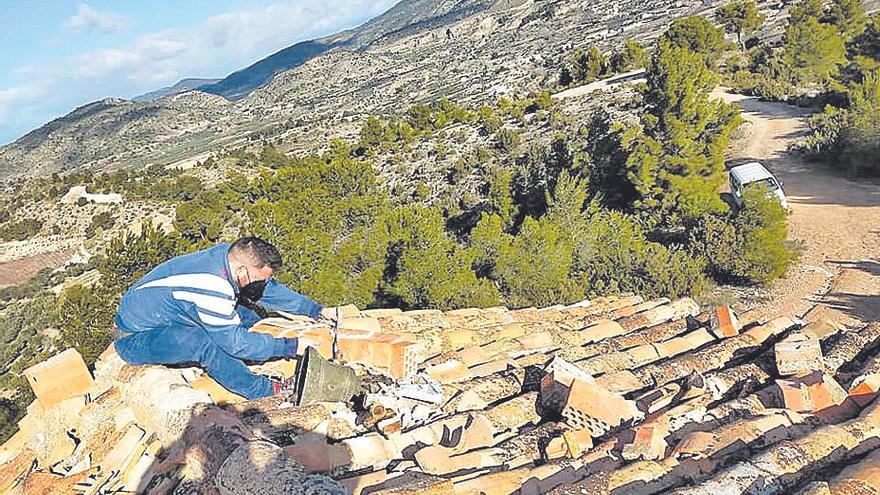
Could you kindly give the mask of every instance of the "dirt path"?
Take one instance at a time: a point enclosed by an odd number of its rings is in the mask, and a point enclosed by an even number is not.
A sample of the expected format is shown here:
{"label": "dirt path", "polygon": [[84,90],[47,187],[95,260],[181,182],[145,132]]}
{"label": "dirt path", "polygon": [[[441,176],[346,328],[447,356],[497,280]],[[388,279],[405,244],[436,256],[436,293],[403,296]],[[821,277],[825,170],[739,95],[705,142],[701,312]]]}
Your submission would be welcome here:
{"label": "dirt path", "polygon": [[717,90],[716,95],[741,106],[745,121],[741,136],[734,141],[731,163],[755,160],[762,162],[781,180],[791,208],[789,224],[790,236],[803,242],[804,252],[800,264],[792,269],[790,275],[769,287],[764,301],[755,310],[754,316],[789,314],[801,316],[810,321],[820,318],[830,318],[852,326],[880,319],[880,183],[866,181],[856,182],[848,179],[828,166],[806,162],[786,151],[789,145],[805,134],[807,112],[796,107]]}

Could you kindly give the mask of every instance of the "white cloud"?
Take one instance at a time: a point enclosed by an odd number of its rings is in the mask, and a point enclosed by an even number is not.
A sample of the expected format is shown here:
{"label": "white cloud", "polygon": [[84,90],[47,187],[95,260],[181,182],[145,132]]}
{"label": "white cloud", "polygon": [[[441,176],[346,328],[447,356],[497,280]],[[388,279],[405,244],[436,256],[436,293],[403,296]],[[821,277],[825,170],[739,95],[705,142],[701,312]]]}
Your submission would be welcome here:
{"label": "white cloud", "polygon": [[6,89],[0,90],[0,122],[5,121],[11,114],[16,112],[18,106],[34,102],[44,95],[47,90],[47,85],[44,81],[43,83],[33,83],[10,87]]}
{"label": "white cloud", "polygon": [[98,31],[106,33],[123,31],[131,22],[125,17],[113,12],[96,10],[85,3],[79,3],[76,13],[64,22],[64,26],[75,31],[85,32]]}
{"label": "white cloud", "polygon": [[121,84],[116,87],[133,87],[135,92],[152,88],[158,80],[170,84],[183,77],[218,77],[246,66],[255,61],[296,42],[321,36],[350,25],[354,19],[365,20],[382,12],[395,3],[395,0],[330,0],[320,4],[303,0],[270,5],[265,7],[231,12],[208,18],[191,31],[168,30],[142,36],[127,46],[101,49],[71,57],[67,62],[69,73],[79,79],[106,79],[112,81],[128,80],[136,84]]}
{"label": "white cloud", "polygon": [[[169,85],[185,77],[222,77],[294,43],[333,33],[373,17],[390,8],[398,0],[326,0],[320,3],[309,0],[292,0],[263,7],[230,12],[208,18],[192,29],[171,29],[140,36],[127,44],[107,47],[78,54],[61,60],[41,61],[13,70],[11,74],[22,80],[22,85],[0,91],[0,143],[13,139],[27,130],[25,126],[39,125],[85,103],[107,97],[131,97]],[[85,4],[80,4],[79,13],[66,23],[72,28],[110,30],[117,29],[122,21],[114,14],[96,11]],[[96,21],[102,15],[110,15],[109,20]]]}

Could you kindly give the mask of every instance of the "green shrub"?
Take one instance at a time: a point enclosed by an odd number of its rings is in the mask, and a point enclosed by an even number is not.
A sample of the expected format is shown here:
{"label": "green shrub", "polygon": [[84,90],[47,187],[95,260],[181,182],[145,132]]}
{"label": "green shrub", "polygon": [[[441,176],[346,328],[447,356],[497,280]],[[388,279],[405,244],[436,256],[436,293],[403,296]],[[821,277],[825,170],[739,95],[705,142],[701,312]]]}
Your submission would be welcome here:
{"label": "green shrub", "polygon": [[202,248],[208,247],[221,240],[222,236],[233,223],[234,212],[227,207],[228,203],[220,192],[210,190],[201,192],[190,201],[180,203],[175,214],[174,226],[179,235],[197,247]]}
{"label": "green shrub", "polygon": [[609,63],[611,71],[618,73],[633,70],[639,68],[646,67],[650,60],[647,53],[638,42],[631,38],[627,38],[622,49],[614,52],[610,59]]}
{"label": "green shrub", "polygon": [[764,21],[766,16],[759,12],[756,4],[754,0],[737,0],[721,6],[717,10],[715,15],[717,21],[721,23],[728,32],[736,34],[741,49],[745,50],[745,40],[744,38],[760,28]]}
{"label": "green shrub", "polygon": [[[128,233],[123,233],[111,240],[104,255],[100,257],[96,263],[101,276],[101,283],[111,293],[119,295],[155,266],[183,252],[179,239],[167,235],[156,227],[147,222],[142,225],[140,234]],[[116,303],[110,301],[111,297],[105,302],[109,304]],[[87,288],[76,293],[77,297]]]}
{"label": "green shrub", "polygon": [[62,348],[73,347],[82,354],[87,364],[91,365],[110,343],[113,337],[111,330],[112,319],[115,313],[115,305],[107,303],[113,299],[113,294],[100,286],[90,288],[79,285],[75,285],[66,289],[59,295],[54,312],[55,324],[60,330],[60,341]]}
{"label": "green shrub", "polygon": [[0,238],[8,241],[11,240],[25,240],[36,235],[41,230],[43,223],[40,219],[28,218],[3,226],[0,230]]}
{"label": "green shrub", "polygon": [[761,184],[746,188],[743,194],[745,208],[731,216],[705,216],[692,231],[690,243],[693,251],[706,259],[708,272],[718,281],[724,283],[741,283],[766,284],[784,276],[799,257],[799,246],[788,239],[787,213],[774,194]]}
{"label": "green shrub", "polygon": [[86,237],[91,238],[100,230],[104,231],[113,227],[115,220],[115,218],[112,212],[107,211],[94,215],[90,223],[85,230]]}
{"label": "green shrub", "polygon": [[599,211],[590,217],[583,236],[579,238],[575,253],[574,272],[590,296],[626,291],[645,295],[650,297],[659,296],[675,297],[699,294],[705,283],[702,260],[691,256],[679,248],[668,248],[658,243],[648,241],[641,226],[632,218],[619,212]]}
{"label": "green shrub", "polygon": [[514,307],[520,307],[532,305],[543,306],[568,303],[583,299],[584,291],[570,275],[573,262],[574,244],[560,224],[553,222],[546,218],[538,220],[527,217],[521,226],[519,233],[501,244],[493,276],[500,286],[506,303]]}
{"label": "green shrub", "polygon": [[596,80],[608,72],[608,61],[604,55],[597,46],[593,45],[587,50],[577,49],[571,57],[570,72],[573,82],[588,83]]}
{"label": "green shrub", "polygon": [[838,33],[835,27],[822,24],[814,17],[808,17],[801,22],[796,22],[790,25],[785,34],[784,58],[786,62],[798,76],[800,81],[806,84],[827,84],[838,71],[838,65],[846,61],[844,40]]}
{"label": "green shrub", "polygon": [[508,128],[501,128],[495,134],[496,144],[499,150],[509,155],[513,155],[521,144],[521,137],[516,131]]}
{"label": "green shrub", "polygon": [[0,400],[0,442],[5,442],[18,430],[17,422],[24,416],[25,410],[13,401],[7,398],[4,398]]}
{"label": "green shrub", "polygon": [[798,250],[788,239],[787,212],[779,203],[777,198],[761,186],[748,189],[742,194],[746,207],[739,212],[734,222],[738,237],[740,250],[733,264],[733,274],[750,281],[766,284],[785,275],[788,269],[798,259]]}
{"label": "green shrub", "polygon": [[724,32],[703,16],[692,16],[684,18],[676,19],[667,31],[663,33],[661,39],[671,46],[677,48],[684,48],[700,56],[707,66],[714,67],[722,55],[724,48]]}
{"label": "green shrub", "polygon": [[488,135],[493,134],[501,128],[503,124],[502,120],[494,109],[486,105],[483,105],[478,109],[479,121],[484,133]]}
{"label": "green shrub", "polygon": [[398,208],[387,218],[386,225],[389,240],[385,282],[381,285],[388,302],[403,308],[432,307],[443,309],[470,306],[490,306],[498,303],[497,290],[487,281],[478,279],[472,268],[474,261],[473,253],[456,243],[445,234],[443,218],[437,209],[410,206]]}
{"label": "green shrub", "polygon": [[850,104],[848,108],[843,109],[828,105],[822,113],[812,116],[809,121],[811,133],[802,145],[802,149],[815,159],[825,160],[834,166],[839,166],[849,173],[855,175],[880,175],[880,131],[880,73],[874,71],[866,75],[863,82],[852,85],[848,93]]}

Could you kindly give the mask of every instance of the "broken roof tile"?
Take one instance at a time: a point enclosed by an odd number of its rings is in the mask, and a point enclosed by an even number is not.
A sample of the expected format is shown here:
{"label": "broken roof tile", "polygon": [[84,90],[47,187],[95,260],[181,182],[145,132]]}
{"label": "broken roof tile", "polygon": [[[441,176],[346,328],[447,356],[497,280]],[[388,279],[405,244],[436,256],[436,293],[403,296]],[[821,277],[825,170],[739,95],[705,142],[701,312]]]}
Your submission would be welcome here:
{"label": "broken roof tile", "polygon": [[715,310],[711,313],[710,328],[717,338],[722,338],[731,337],[739,334],[741,329],[741,325],[738,319],[732,309],[729,305],[723,305],[715,308]]}
{"label": "broken roof tile", "polygon": [[81,355],[74,348],[69,348],[49,359],[24,370],[24,374],[39,402],[47,409],[75,395],[80,395],[88,393],[94,385],[94,381]]}
{"label": "broken roof tile", "polygon": [[780,375],[785,376],[807,373],[812,371],[825,369],[819,339],[809,338],[802,334],[795,334],[775,344],[774,348],[777,371]]}

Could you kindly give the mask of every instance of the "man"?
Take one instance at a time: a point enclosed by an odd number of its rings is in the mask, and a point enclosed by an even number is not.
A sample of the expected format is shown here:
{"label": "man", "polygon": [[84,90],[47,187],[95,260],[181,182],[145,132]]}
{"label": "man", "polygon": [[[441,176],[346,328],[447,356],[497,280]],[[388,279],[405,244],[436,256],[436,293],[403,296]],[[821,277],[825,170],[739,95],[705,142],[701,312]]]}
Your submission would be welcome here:
{"label": "man", "polygon": [[271,277],[282,265],[281,257],[274,245],[255,237],[245,237],[232,244],[223,243],[211,248],[171,259],[154,268],[124,294],[114,321],[118,335],[115,345],[118,354],[129,364],[164,364],[199,363],[211,377],[229,390],[250,399],[278,394],[281,390],[280,384],[250,371],[242,361],[263,361],[274,358],[290,358],[302,353],[307,344],[300,339],[275,338],[270,335],[248,331],[259,319],[258,315],[243,304],[256,302],[265,307],[316,318],[321,315],[322,306],[312,300],[289,289]]}

